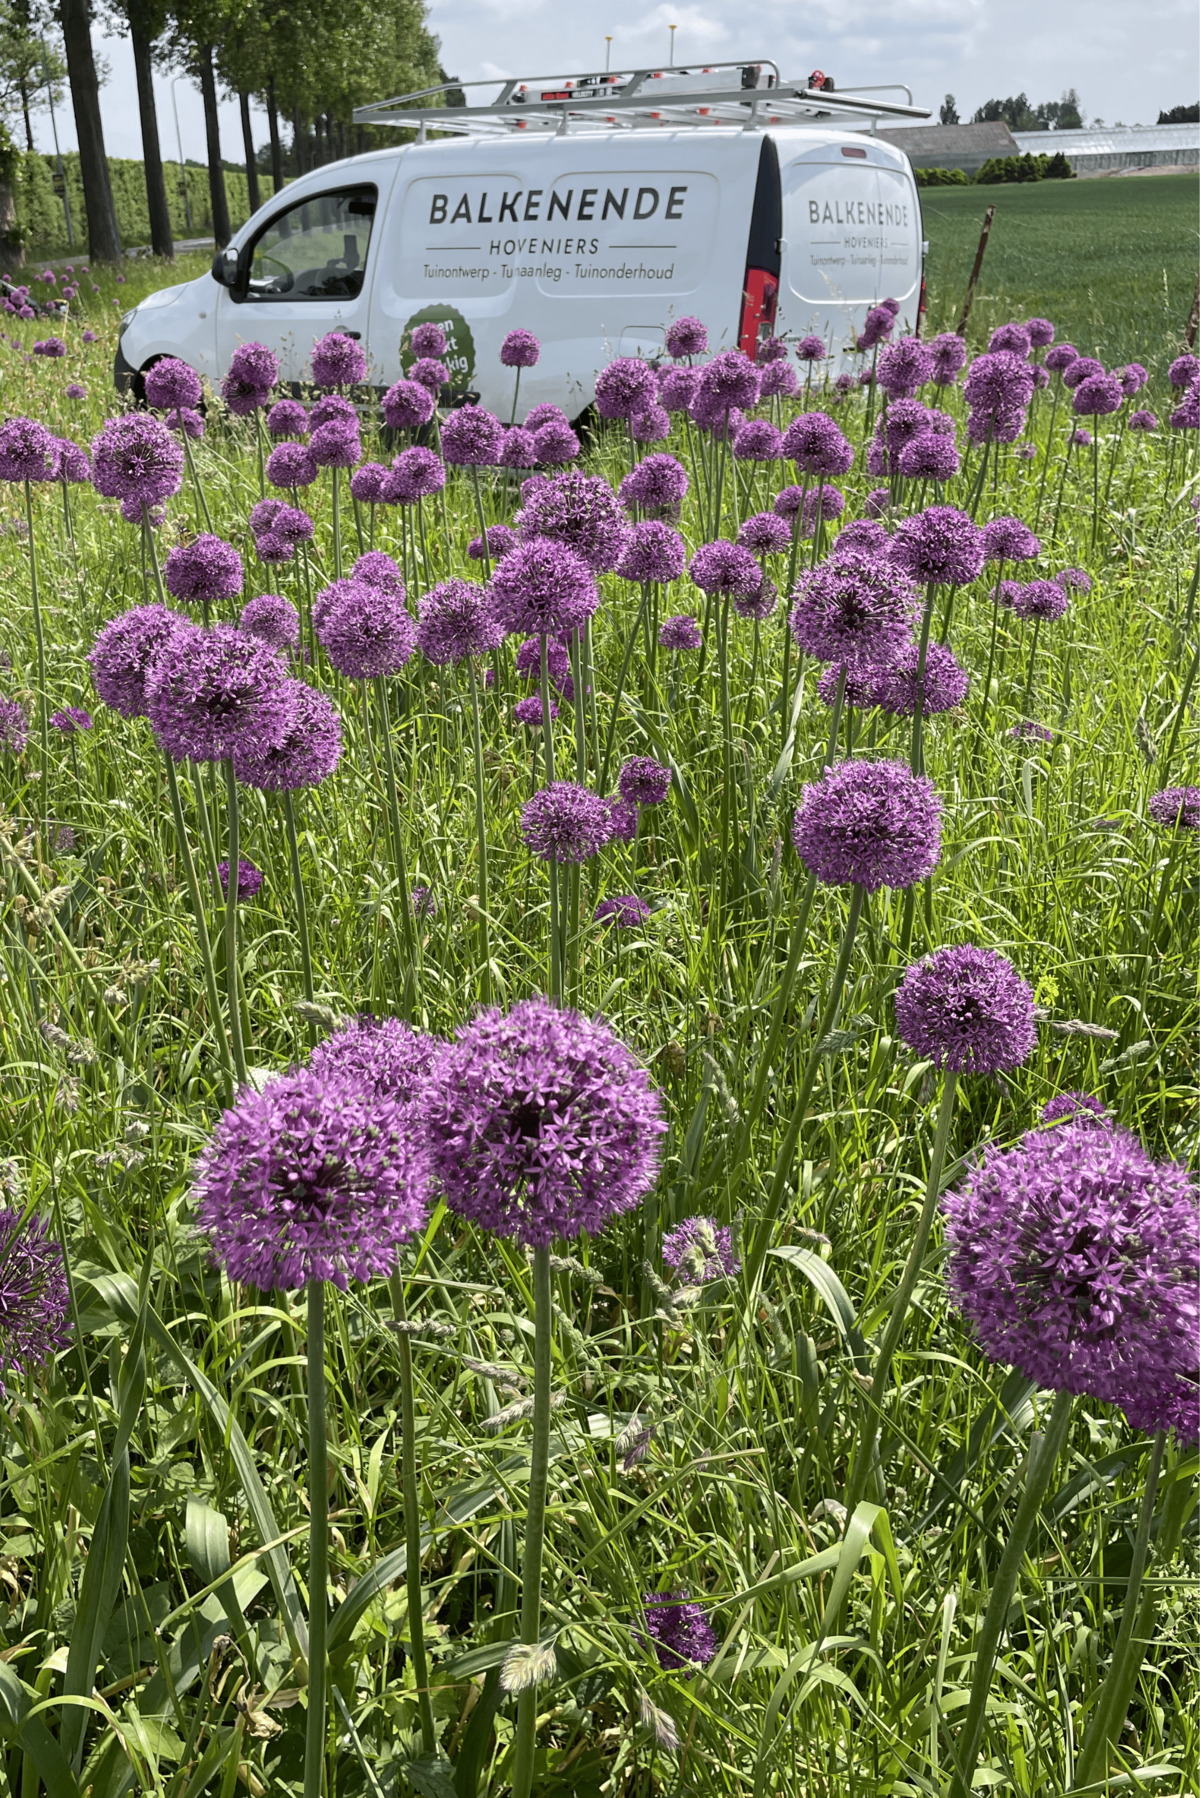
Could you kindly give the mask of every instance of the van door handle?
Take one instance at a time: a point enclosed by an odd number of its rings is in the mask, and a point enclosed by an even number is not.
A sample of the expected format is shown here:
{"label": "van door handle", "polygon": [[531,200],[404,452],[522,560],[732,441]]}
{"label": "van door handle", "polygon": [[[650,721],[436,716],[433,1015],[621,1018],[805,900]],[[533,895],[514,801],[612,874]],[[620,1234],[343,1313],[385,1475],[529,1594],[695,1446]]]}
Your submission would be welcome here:
{"label": "van door handle", "polygon": [[357,341],[361,339],[361,332],[356,330],[346,330],[342,333],[347,337]]}

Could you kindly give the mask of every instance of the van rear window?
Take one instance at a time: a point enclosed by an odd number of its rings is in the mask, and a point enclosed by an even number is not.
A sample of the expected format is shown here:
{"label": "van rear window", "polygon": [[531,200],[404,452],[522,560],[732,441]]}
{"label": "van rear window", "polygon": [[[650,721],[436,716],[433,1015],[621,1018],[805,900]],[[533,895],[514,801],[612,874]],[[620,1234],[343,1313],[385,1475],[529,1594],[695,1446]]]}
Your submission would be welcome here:
{"label": "van rear window", "polygon": [[903,301],[912,290],[919,265],[920,220],[914,188],[902,172],[855,161],[848,164],[839,156],[837,161],[796,160],[783,171],[784,234],[788,243],[787,282],[797,297],[815,304],[872,302],[886,292]]}

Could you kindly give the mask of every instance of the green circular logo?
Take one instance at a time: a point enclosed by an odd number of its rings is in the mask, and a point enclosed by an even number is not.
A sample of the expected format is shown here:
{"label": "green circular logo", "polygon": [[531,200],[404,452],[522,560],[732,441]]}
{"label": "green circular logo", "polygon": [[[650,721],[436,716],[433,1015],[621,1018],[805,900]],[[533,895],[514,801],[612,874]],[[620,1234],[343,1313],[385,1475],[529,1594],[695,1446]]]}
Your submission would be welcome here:
{"label": "green circular logo", "polygon": [[401,361],[403,373],[407,374],[415,359],[411,341],[413,329],[419,324],[429,322],[440,326],[447,339],[447,349],[442,359],[450,371],[452,390],[461,391],[469,388],[475,367],[475,347],[472,333],[468,323],[461,313],[451,306],[434,304],[426,307],[411,315],[404,328],[401,340]]}

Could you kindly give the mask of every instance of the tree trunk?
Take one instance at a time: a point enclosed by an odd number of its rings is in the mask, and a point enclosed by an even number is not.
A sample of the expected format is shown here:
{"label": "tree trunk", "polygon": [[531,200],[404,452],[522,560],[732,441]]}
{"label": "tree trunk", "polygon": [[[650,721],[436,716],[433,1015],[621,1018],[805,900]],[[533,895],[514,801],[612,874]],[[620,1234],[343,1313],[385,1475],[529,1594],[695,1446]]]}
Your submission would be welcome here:
{"label": "tree trunk", "polygon": [[216,91],[212,45],[200,46],[200,80],[205,116],[208,169],[214,238],[218,248],[226,247],[232,234],[221,158]]}
{"label": "tree trunk", "polygon": [[27,143],[27,151],[33,154],[34,146],[29,106],[30,100],[30,95],[26,85],[22,82],[20,89],[21,104]]}
{"label": "tree trunk", "polygon": [[77,134],[91,259],[99,262],[115,262],[121,258],[121,241],[115,213],[101,121],[98,84],[91,43],[88,0],[61,0],[60,12]]}
{"label": "tree trunk", "polygon": [[152,248],[155,255],[174,260],[174,244],[158,132],[152,68],[152,41],[147,29],[145,15],[141,7],[134,5],[128,12],[137,86],[146,189]]}
{"label": "tree trunk", "polygon": [[298,109],[293,111],[292,117],[293,139],[293,155],[295,166],[295,174],[298,179],[303,174],[302,127],[300,114]]}
{"label": "tree trunk", "polygon": [[239,93],[239,101],[246,167],[249,204],[251,214],[257,211],[261,203],[259,191],[258,171],[253,140],[253,136],[248,94],[243,91]]}
{"label": "tree trunk", "polygon": [[278,111],[276,101],[274,76],[271,75],[268,86],[267,107],[271,149],[271,166],[275,195],[281,194],[284,185],[282,152],[280,139]]}

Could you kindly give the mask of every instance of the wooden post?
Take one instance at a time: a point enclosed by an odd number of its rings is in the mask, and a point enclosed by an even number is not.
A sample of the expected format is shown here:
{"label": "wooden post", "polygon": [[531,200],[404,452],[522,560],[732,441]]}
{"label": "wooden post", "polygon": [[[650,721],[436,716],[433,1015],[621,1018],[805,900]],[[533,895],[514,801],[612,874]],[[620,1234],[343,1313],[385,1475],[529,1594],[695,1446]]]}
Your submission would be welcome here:
{"label": "wooden post", "polygon": [[1200,279],[1198,279],[1195,293],[1189,314],[1185,334],[1185,346],[1188,351],[1194,350],[1197,336],[1197,330],[1200,323]]}
{"label": "wooden post", "polygon": [[956,333],[960,337],[965,335],[965,329],[973,301],[976,284],[978,279],[995,211],[995,205],[989,205],[986,211],[983,226]]}

